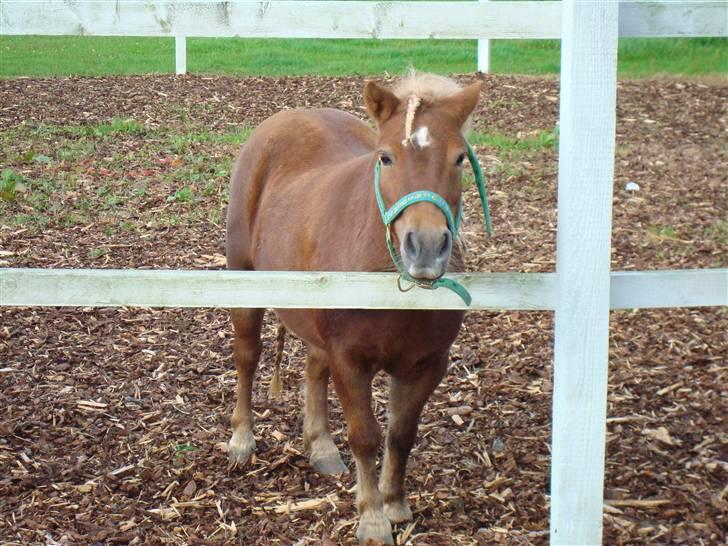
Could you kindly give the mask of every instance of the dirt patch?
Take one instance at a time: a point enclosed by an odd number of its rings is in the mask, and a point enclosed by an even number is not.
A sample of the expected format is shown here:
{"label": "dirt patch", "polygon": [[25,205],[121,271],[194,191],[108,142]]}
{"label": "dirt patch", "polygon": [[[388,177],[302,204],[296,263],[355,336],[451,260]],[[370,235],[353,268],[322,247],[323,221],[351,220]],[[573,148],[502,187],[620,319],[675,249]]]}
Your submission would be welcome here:
{"label": "dirt patch", "polygon": [[[244,469],[228,470],[225,451],[234,391],[230,327],[225,312],[212,310],[86,309],[0,309],[0,431],[0,537],[4,543],[351,544],[355,520],[352,474],[337,481],[311,472],[302,451],[300,411],[303,351],[299,341],[288,340],[283,401],[270,401],[266,394],[275,334],[273,318],[266,318],[263,360],[255,393],[258,447],[256,460]],[[156,77],[0,80],[0,166],[13,175],[13,194],[1,200],[0,265],[8,267],[200,268],[222,268],[224,211],[230,165],[245,131],[282,108],[334,106],[364,117],[359,98],[362,78],[224,78]],[[547,544],[548,534],[552,319],[551,313],[477,313],[470,313],[453,350],[451,370],[426,409],[407,479],[415,522],[397,527],[397,537],[418,544]],[[605,544],[724,543],[726,527],[725,398],[728,316],[724,308],[613,312],[611,323],[605,526]],[[726,137],[727,86],[664,80],[619,83],[612,267],[625,270],[726,266],[728,143]],[[557,152],[555,146],[488,145],[476,147],[488,176],[496,237],[485,240],[474,187],[467,189],[464,226],[470,270],[552,271],[555,253]],[[505,136],[518,143],[555,128],[558,110],[558,81],[488,75],[474,128],[480,134]],[[333,399],[333,428],[346,462],[353,469],[339,404]],[[385,421],[386,378],[378,378],[375,403],[378,416]]]}

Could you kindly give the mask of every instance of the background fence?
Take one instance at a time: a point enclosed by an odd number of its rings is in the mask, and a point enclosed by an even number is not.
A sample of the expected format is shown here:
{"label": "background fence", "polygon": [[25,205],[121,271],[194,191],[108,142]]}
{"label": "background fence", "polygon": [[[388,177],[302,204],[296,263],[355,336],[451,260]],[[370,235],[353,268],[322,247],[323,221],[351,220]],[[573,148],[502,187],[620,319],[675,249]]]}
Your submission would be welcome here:
{"label": "background fence", "polygon": [[[562,34],[562,1],[517,2],[484,0],[477,2],[270,1],[264,2],[191,0],[183,1],[125,0],[117,1],[79,0],[69,3],[58,0],[4,0],[0,5],[0,34],[176,37],[176,73],[185,74],[187,64],[186,37],[333,38],[478,39],[478,70],[489,71],[489,39],[560,39]],[[620,37],[705,37],[726,35],[726,5],[724,1],[667,0],[669,1],[620,2],[618,31]]]}
{"label": "background fence", "polygon": [[[728,269],[615,273],[610,271],[611,207],[614,162],[617,36],[728,36],[728,6],[724,1],[632,2],[566,0],[562,2],[308,2],[126,1],[120,2],[7,1],[0,2],[0,32],[4,34],[74,34],[178,37],[178,71],[185,67],[184,36],[309,37],[342,38],[562,38],[557,253],[555,274],[464,274],[456,277],[473,293],[473,309],[555,309],[555,329],[551,503],[551,544],[597,544],[601,542],[609,314],[609,308],[728,305]],[[357,273],[132,271],[0,269],[0,305],[40,305],[411,308],[462,308],[462,302],[447,290],[398,293],[393,275]]]}

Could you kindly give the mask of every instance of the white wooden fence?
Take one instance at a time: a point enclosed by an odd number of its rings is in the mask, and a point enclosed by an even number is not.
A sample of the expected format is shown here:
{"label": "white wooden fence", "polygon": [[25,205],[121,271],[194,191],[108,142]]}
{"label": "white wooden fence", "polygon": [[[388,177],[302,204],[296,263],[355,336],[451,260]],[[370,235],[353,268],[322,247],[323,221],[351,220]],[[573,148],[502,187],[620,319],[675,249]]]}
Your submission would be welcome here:
{"label": "white wooden fence", "polygon": [[[176,73],[186,73],[186,37],[367,38],[440,39],[480,39],[478,69],[487,73],[489,67],[489,39],[561,39],[562,1],[406,2],[338,1],[289,1],[137,0],[75,0],[71,2],[60,0],[1,0],[0,5],[0,34],[72,35],[176,37]],[[641,2],[620,2],[618,34],[623,37],[663,37],[726,36],[726,0],[649,0]]]}
{"label": "white wooden fence", "polygon": [[[636,272],[610,272],[611,211],[614,155],[617,36],[727,36],[728,6],[724,1],[619,2],[607,0],[548,2],[292,2],[148,1],[101,1],[3,0],[0,4],[0,34],[70,34],[158,36],[230,36],[360,38],[562,38],[562,53],[557,246],[556,274],[465,274],[457,277],[473,293],[473,309],[555,309],[551,535],[552,545],[586,545],[601,544],[608,347],[609,309],[636,307],[728,306],[728,269]],[[398,292],[391,274],[246,272],[133,271],[0,269],[0,305],[301,307],[368,308],[462,308],[462,301],[447,290]]]}

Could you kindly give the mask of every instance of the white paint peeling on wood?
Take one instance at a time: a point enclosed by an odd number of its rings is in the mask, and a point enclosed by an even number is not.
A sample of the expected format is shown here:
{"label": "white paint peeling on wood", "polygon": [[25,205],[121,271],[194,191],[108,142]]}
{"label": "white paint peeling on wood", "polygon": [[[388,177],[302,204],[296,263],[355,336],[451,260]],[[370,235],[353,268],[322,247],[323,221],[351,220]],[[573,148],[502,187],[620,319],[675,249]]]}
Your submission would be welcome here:
{"label": "white paint peeling on wood", "polygon": [[[122,2],[87,0],[64,2],[56,0],[3,0],[0,4],[0,34],[223,37],[336,38],[431,38],[439,39],[468,38],[512,39],[561,38],[561,1],[496,2],[402,2],[316,1],[233,2],[212,0],[182,1],[127,0]],[[622,2],[624,8],[620,31],[621,36],[726,36],[725,2],[720,0],[690,1]]]}
{"label": "white paint peeling on wood", "polygon": [[[465,308],[461,300],[449,291],[415,289],[403,294],[396,289],[395,274],[378,273],[243,272],[158,270],[13,269],[0,269],[0,306],[128,306],[156,307],[379,308]],[[728,269],[666,271],[616,272],[611,273],[611,308],[690,307],[728,305]],[[469,309],[514,310],[553,310],[556,305],[556,281],[554,273],[470,273],[451,276],[467,287],[473,297],[473,303]]]}
{"label": "white paint peeling on wood", "polygon": [[486,27],[492,37],[510,38],[519,37],[542,38],[558,36],[559,2],[504,2],[501,9],[486,9],[480,13],[477,3],[467,2],[276,1],[270,2],[174,1],[130,0],[116,3],[80,0],[69,3],[50,0],[31,2],[24,0],[4,0],[2,4],[3,34],[58,34],[172,36],[316,38],[473,38],[479,36]]}

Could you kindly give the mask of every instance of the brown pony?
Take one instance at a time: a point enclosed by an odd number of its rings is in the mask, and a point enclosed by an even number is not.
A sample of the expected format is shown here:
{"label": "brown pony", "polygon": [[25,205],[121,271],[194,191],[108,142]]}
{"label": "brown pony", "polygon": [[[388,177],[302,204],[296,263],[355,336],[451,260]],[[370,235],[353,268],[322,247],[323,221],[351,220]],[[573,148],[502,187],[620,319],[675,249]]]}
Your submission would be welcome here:
{"label": "brown pony", "polygon": [[[480,83],[461,88],[452,80],[428,74],[410,74],[391,91],[370,81],[364,87],[364,102],[379,130],[346,113],[331,109],[283,111],[262,122],[242,148],[233,171],[227,220],[227,265],[232,270],[387,271],[394,270],[385,241],[385,230],[375,197],[374,182],[375,165],[379,163],[382,196],[387,208],[407,193],[427,189],[443,197],[456,215],[461,196],[461,176],[466,150],[463,131],[480,95]],[[329,431],[327,412],[328,380],[331,375],[347,421],[349,442],[357,467],[357,504],[360,516],[357,537],[361,542],[371,539],[393,544],[391,524],[412,518],[404,490],[405,465],[415,440],[421,410],[447,369],[450,347],[463,321],[462,311],[432,311],[280,309],[276,311],[281,322],[307,345],[304,444],[313,467],[321,473],[338,474],[347,471]],[[441,210],[431,203],[419,202],[405,209],[392,226],[403,268],[415,279],[432,280],[459,266],[460,256]],[[234,357],[238,375],[237,402],[233,415],[229,452],[232,463],[245,463],[255,448],[251,402],[252,381],[261,351],[260,333],[264,309],[232,309],[231,313],[235,332]],[[371,406],[371,379],[382,369],[391,375],[388,424],[381,476],[377,481],[376,461],[382,437]]]}

